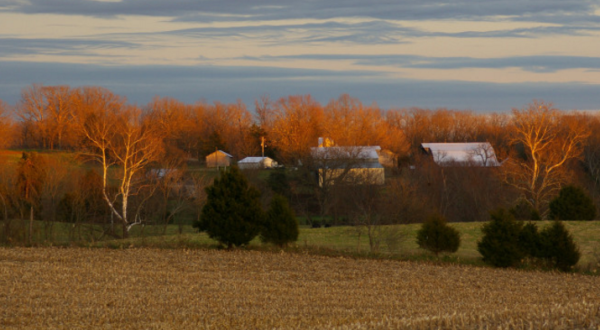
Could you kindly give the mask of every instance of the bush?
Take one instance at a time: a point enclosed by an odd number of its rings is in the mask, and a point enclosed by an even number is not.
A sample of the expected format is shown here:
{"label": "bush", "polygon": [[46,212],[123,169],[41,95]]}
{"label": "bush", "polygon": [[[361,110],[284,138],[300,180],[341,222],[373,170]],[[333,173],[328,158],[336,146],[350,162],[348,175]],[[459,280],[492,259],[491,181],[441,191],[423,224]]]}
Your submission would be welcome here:
{"label": "bush", "polygon": [[458,231],[446,223],[446,219],[440,215],[433,215],[424,222],[421,228],[417,233],[417,242],[420,247],[436,254],[436,257],[441,252],[456,252],[460,245],[460,235]]}
{"label": "bush", "polygon": [[537,258],[541,257],[544,248],[541,241],[540,233],[538,232],[538,228],[535,224],[530,222],[524,225],[521,230],[519,234],[519,245],[521,249],[525,255],[533,258]]}
{"label": "bush", "polygon": [[516,220],[542,220],[539,211],[534,208],[531,204],[524,199],[520,199],[518,203],[514,207],[509,210]]}
{"label": "bush", "polygon": [[299,233],[298,223],[290,207],[286,198],[280,195],[275,195],[272,200],[270,207],[266,214],[261,233],[261,241],[265,243],[271,243],[281,247],[297,240]]}
{"label": "bush", "polygon": [[267,182],[272,191],[277,194],[281,195],[287,198],[291,197],[291,187],[288,178],[286,174],[285,169],[276,169],[271,171],[268,177]]}
{"label": "bush", "polygon": [[550,213],[550,218],[554,220],[593,220],[596,216],[597,210],[592,200],[585,192],[582,188],[573,186],[565,186],[560,191],[559,195],[549,203]]}
{"label": "bush", "polygon": [[232,166],[228,170],[222,171],[220,177],[216,179],[213,184],[205,189],[207,194],[207,201],[201,212],[201,217],[199,221],[194,223],[194,227],[198,228],[202,231],[206,231],[211,238],[216,240],[228,247],[246,245],[259,234],[263,218],[263,213],[260,202],[260,192],[249,184],[247,180],[236,166]]}
{"label": "bush", "polygon": [[540,256],[546,260],[553,267],[565,271],[569,271],[576,265],[580,258],[581,254],[571,235],[565,227],[563,223],[559,221],[554,221],[550,226],[541,231],[540,236],[543,249]]}
{"label": "bush", "polygon": [[499,209],[491,213],[491,221],[486,224],[482,227],[483,236],[481,241],[477,242],[478,250],[482,255],[485,262],[497,267],[509,267],[518,265],[524,256],[524,253],[519,242],[519,236],[522,227],[522,223],[516,221],[513,215],[504,209]]}

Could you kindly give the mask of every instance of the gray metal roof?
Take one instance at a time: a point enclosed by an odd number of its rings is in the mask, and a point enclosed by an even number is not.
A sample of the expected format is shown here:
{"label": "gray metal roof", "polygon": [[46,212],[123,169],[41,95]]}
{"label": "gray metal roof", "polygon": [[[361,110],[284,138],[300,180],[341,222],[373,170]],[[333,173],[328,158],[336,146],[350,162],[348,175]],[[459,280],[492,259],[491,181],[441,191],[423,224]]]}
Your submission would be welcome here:
{"label": "gray metal roof", "polygon": [[315,147],[311,148],[311,154],[314,158],[319,159],[353,159],[374,160],[379,159],[378,151],[382,149],[378,146],[344,146],[340,147]]}
{"label": "gray metal roof", "polygon": [[263,159],[270,159],[272,162],[273,160],[268,157],[247,157],[237,162],[240,163],[259,163],[263,161]]}

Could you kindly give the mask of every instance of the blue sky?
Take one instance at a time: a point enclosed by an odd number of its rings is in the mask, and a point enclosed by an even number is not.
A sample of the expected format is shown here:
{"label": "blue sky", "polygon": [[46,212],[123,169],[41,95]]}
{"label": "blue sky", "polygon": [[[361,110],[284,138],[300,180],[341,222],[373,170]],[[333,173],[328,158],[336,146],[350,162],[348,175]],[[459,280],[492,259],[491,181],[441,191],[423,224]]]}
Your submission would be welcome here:
{"label": "blue sky", "polygon": [[368,104],[375,102],[385,109],[410,107],[468,109],[480,112],[509,110],[522,107],[536,98],[550,102],[563,109],[600,110],[600,1],[507,0],[501,1],[457,0],[362,1],[350,0],[308,1],[117,0],[103,1],[77,0],[0,0],[0,99],[12,104],[18,103],[21,89],[35,83],[50,85],[67,84],[73,87],[87,85],[103,86],[135,103],[146,104],[154,95],[174,97],[189,104],[199,100],[229,102],[241,99],[251,107],[254,100],[266,95],[274,100],[287,95],[310,94],[323,104],[345,92]]}

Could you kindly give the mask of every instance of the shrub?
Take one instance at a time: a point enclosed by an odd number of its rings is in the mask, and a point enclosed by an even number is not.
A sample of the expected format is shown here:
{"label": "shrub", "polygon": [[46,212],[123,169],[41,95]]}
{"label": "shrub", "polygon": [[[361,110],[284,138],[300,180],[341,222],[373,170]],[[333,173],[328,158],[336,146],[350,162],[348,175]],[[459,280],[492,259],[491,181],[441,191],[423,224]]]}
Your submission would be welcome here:
{"label": "shrub", "polygon": [[497,267],[509,267],[518,265],[524,256],[523,251],[519,243],[519,236],[522,227],[522,223],[516,221],[513,215],[504,209],[499,209],[491,213],[491,221],[486,224],[482,227],[483,237],[477,244],[478,250],[482,255],[485,262]]}
{"label": "shrub", "polygon": [[298,223],[290,207],[286,198],[280,195],[275,195],[272,199],[270,207],[266,214],[260,237],[262,242],[267,243],[271,243],[281,247],[285,246],[289,243],[297,240],[299,233]]}
{"label": "shrub", "polygon": [[540,234],[538,231],[538,227],[533,223],[529,222],[523,226],[519,234],[519,245],[523,253],[528,256],[534,258],[540,257],[543,251],[543,246],[541,240]]}
{"label": "shrub", "polygon": [[520,199],[518,203],[512,208],[509,211],[514,217],[517,220],[542,220],[539,211],[534,208],[531,204],[524,199]]}
{"label": "shrub", "polygon": [[254,187],[250,185],[245,177],[236,166],[232,166],[228,170],[222,171],[219,178],[215,179],[214,183],[206,188],[207,201],[201,212],[201,219],[193,225],[201,231],[206,231],[211,238],[216,240],[228,247],[246,245],[259,234],[263,217],[263,213],[260,202],[260,192]]}
{"label": "shrub", "polygon": [[543,249],[541,255],[542,258],[546,259],[549,264],[555,268],[565,271],[570,271],[579,260],[581,255],[579,249],[575,243],[572,236],[565,227],[563,223],[559,221],[554,221],[551,225],[545,228],[540,233]]}
{"label": "shrub", "polygon": [[417,233],[417,242],[420,247],[436,254],[436,256],[441,252],[456,252],[460,245],[460,235],[458,231],[446,223],[446,219],[440,215],[433,215],[424,222],[421,228]]}
{"label": "shrub", "polygon": [[287,198],[291,197],[291,187],[288,178],[286,174],[285,169],[277,169],[271,171],[268,177],[267,182],[269,186],[274,193],[279,194]]}
{"label": "shrub", "polygon": [[596,216],[596,208],[592,200],[585,192],[582,188],[573,186],[565,186],[560,191],[559,195],[549,203],[550,213],[550,218],[556,220],[593,220]]}

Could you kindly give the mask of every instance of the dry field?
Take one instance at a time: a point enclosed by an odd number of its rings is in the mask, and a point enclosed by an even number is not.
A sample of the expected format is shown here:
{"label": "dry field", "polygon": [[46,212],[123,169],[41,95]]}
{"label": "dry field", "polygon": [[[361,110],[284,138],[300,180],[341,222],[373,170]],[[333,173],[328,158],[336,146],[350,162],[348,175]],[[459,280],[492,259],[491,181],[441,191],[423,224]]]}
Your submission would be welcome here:
{"label": "dry field", "polygon": [[600,328],[600,278],[580,275],[531,272],[392,261],[358,260],[294,254],[236,251],[126,249],[122,250],[63,248],[0,248],[0,329],[197,329],[201,328],[222,329],[377,329],[486,328],[545,329]]}

